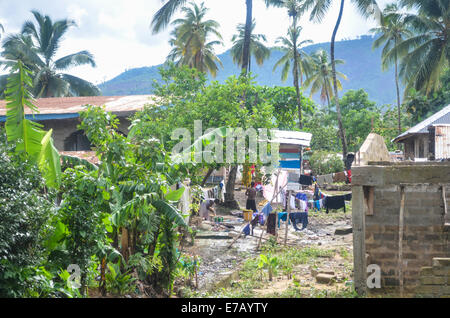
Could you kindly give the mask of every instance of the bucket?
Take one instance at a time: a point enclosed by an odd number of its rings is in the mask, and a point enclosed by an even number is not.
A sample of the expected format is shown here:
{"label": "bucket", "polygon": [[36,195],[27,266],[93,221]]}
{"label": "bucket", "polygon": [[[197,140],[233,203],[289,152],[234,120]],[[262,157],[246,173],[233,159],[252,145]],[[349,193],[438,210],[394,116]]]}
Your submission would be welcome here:
{"label": "bucket", "polygon": [[243,210],[243,214],[245,222],[246,221],[250,221],[248,222],[252,221],[253,215],[253,211],[251,210]]}

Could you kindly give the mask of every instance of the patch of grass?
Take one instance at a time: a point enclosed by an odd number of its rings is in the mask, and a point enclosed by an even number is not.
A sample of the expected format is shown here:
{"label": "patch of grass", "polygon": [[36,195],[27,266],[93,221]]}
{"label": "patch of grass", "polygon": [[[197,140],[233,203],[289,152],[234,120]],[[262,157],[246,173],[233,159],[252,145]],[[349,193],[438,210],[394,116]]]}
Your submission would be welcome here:
{"label": "patch of grass", "polygon": [[[262,250],[267,257],[276,257],[283,274],[290,276],[294,266],[302,264],[309,264],[314,265],[318,258],[332,258],[337,251],[333,249],[327,250],[314,247],[303,248],[295,247],[287,247],[281,246],[274,241],[268,241],[263,245]],[[232,286],[225,288],[221,288],[207,293],[199,294],[199,297],[212,298],[220,297],[227,298],[248,298],[255,297],[254,289],[259,289],[264,287],[267,279],[267,275],[263,275],[262,271],[258,269],[258,264],[260,260],[260,255],[247,259],[243,264],[239,273],[240,280],[232,283]],[[302,290],[300,285],[294,283],[294,286],[291,286],[281,293],[275,293],[263,297],[274,297],[293,298],[304,297],[308,295],[306,290]]]}
{"label": "patch of grass", "polygon": [[345,259],[350,259],[351,257],[350,252],[346,249],[348,248],[342,247],[341,247],[338,252],[339,252],[340,256]]}

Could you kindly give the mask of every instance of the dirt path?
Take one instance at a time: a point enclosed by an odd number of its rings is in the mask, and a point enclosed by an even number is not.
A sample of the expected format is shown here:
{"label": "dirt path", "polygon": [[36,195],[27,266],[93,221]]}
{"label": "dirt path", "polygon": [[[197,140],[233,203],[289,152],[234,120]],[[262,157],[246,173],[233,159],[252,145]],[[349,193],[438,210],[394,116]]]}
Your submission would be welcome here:
{"label": "dirt path", "polygon": [[[268,281],[261,272],[260,276],[247,280],[241,276],[246,276],[245,269],[257,261],[262,251],[257,249],[258,239],[262,230],[261,226],[255,229],[254,236],[240,237],[231,248],[227,248],[244,225],[243,219],[231,215],[231,211],[219,207],[216,213],[224,218],[224,223],[234,227],[234,229],[219,228],[213,224],[193,219],[194,227],[197,231],[194,245],[186,248],[186,252],[201,257],[201,263],[198,278],[199,286],[198,290],[193,290],[184,295],[194,297],[217,296],[217,291],[222,290],[242,284],[252,285],[250,293],[243,296],[250,297],[328,297],[332,295],[339,295],[339,291],[347,288],[352,275],[352,234],[335,235],[336,229],[349,228],[351,224],[351,210],[346,213],[338,212],[327,214],[323,212],[310,212],[308,229],[297,232],[290,225],[288,235],[288,249],[283,249],[285,222],[281,222],[277,248],[277,257],[283,260],[292,251],[312,251],[311,257],[307,256],[292,260],[293,267],[289,275],[283,275],[283,271],[279,271],[273,281]],[[332,276],[331,282],[318,283],[316,278],[317,274],[328,274]],[[236,196],[241,206],[245,206],[245,198],[244,191],[237,191]],[[319,257],[313,256],[321,251],[325,252],[327,257]],[[269,239],[270,235],[264,234],[264,239]],[[230,296],[241,296],[232,294]],[[229,295],[218,295],[227,297]]]}

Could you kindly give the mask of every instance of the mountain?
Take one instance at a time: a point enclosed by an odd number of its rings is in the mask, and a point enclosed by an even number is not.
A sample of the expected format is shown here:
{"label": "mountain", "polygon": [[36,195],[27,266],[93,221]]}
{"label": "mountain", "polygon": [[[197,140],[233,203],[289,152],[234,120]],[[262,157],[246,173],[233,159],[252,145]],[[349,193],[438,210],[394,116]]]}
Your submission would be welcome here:
{"label": "mountain", "polygon": [[[342,80],[343,90],[340,95],[351,89],[358,89],[362,88],[369,94],[369,98],[381,106],[388,104],[395,104],[396,99],[394,73],[393,69],[383,73],[381,66],[381,49],[372,50],[372,44],[375,39],[371,36],[363,36],[357,39],[336,42],[336,58],[345,60],[345,64],[338,65],[337,69],[348,76],[348,81]],[[99,86],[105,96],[124,95],[151,94],[153,79],[159,80],[158,68],[162,65],[131,69]],[[259,85],[276,86],[291,86],[293,81],[291,75],[286,82],[281,82],[281,67],[272,72],[274,66],[283,53],[273,48],[271,56],[261,67],[253,63],[251,67],[252,73],[257,76],[256,81]],[[212,79],[222,82],[230,76],[239,74],[239,69],[232,61],[229,50],[219,56],[224,66],[218,73],[216,78]],[[322,43],[308,46],[302,49],[309,54],[313,53],[319,49],[326,49],[329,53],[330,43]],[[320,103],[318,96],[312,97],[316,102]],[[306,89],[305,95],[309,95],[310,90]]]}

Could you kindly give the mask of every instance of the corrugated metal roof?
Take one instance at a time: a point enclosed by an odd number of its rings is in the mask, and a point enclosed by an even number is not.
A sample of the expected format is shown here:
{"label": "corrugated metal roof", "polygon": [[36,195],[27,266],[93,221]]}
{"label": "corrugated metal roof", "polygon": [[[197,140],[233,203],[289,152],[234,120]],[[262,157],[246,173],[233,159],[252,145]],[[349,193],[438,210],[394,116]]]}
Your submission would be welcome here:
{"label": "corrugated metal roof", "polygon": [[271,142],[282,144],[300,145],[306,147],[310,146],[311,141],[312,137],[312,134],[303,132],[295,131],[284,131],[276,130],[275,133],[275,138]]}
{"label": "corrugated metal roof", "polygon": [[[104,96],[82,97],[47,98],[36,99],[34,103],[38,108],[40,115],[61,114],[78,114],[79,112],[84,110],[85,105],[105,106],[106,111],[116,113],[121,112],[136,111],[143,108],[144,105],[153,103],[151,99],[152,95],[136,95],[132,96]],[[0,100],[0,116],[6,116],[6,100]],[[25,114],[31,114],[30,110],[26,107]]]}
{"label": "corrugated metal roof", "polygon": [[428,133],[428,127],[432,125],[439,124],[450,124],[450,105],[449,105],[432,116],[416,125],[394,139],[393,138],[393,142],[397,142],[406,137],[410,135],[417,134],[421,134]]}

